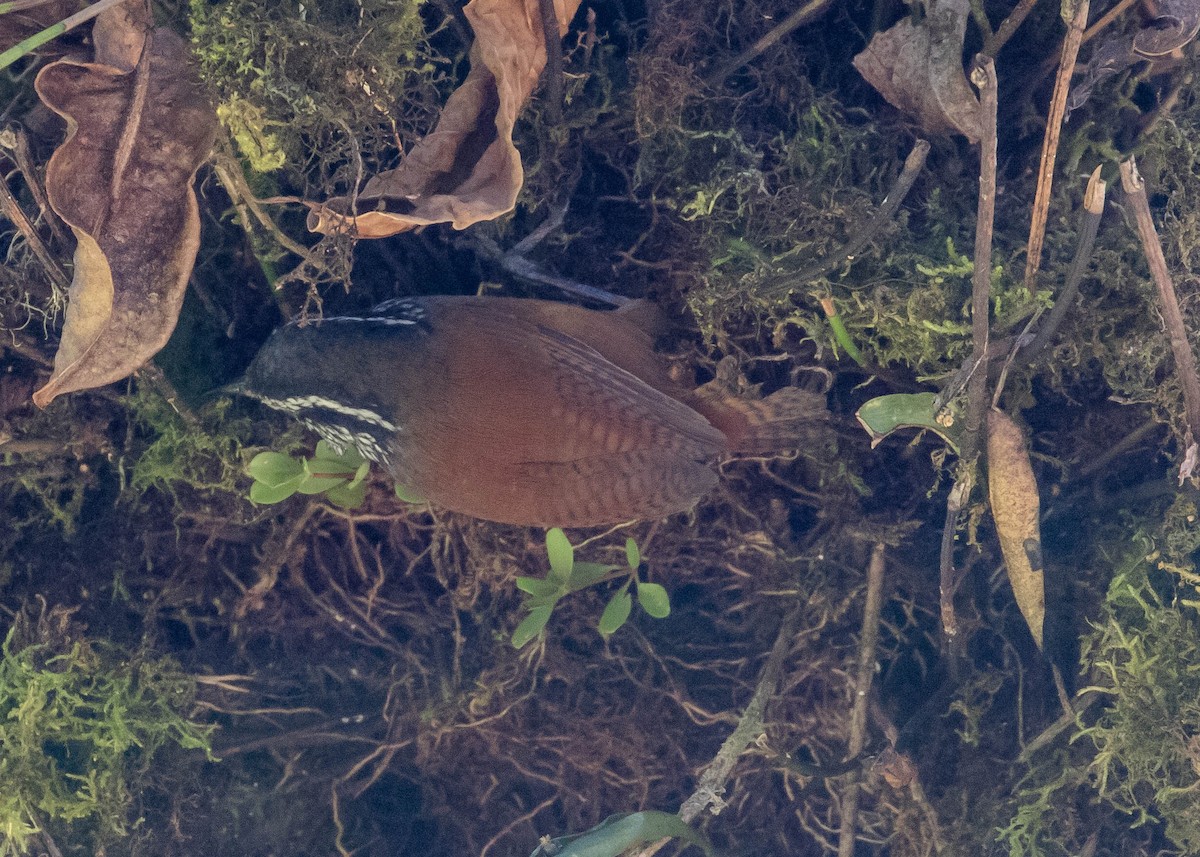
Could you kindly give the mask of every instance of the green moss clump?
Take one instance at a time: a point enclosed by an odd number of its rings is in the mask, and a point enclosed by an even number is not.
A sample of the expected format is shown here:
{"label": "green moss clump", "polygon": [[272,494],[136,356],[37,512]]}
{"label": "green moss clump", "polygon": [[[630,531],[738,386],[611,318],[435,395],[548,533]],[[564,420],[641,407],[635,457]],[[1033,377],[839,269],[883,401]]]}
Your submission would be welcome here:
{"label": "green moss clump", "polygon": [[359,155],[368,174],[382,167],[381,161],[398,156],[397,146],[412,138],[415,126],[428,124],[439,70],[427,45],[420,0],[363,0],[359,2],[300,3],[295,0],[225,0],[214,5],[205,0],[191,0],[189,12],[193,49],[204,77],[217,93],[219,114],[250,167],[261,174],[289,166],[292,180],[318,184],[312,191],[332,192],[331,183],[354,181]]}
{"label": "green moss clump", "polygon": [[131,486],[137,493],[153,487],[171,491],[180,483],[198,490],[237,494],[242,492],[242,462],[239,455],[243,438],[249,431],[248,420],[226,418],[228,403],[220,403],[202,414],[203,425],[189,425],[156,391],[140,388],[128,400],[132,420],[154,438],[138,458],[132,472]]}
{"label": "green moss clump", "polygon": [[52,634],[39,633],[44,641],[22,643],[22,621],[11,629],[0,651],[0,805],[0,856],[22,855],[43,821],[70,822],[85,820],[94,823],[98,836],[123,836],[129,827],[128,813],[135,784],[143,779],[157,751],[168,743],[210,754],[210,729],[186,718],[194,700],[195,684],[172,659],[132,656],[107,642],[82,638],[65,611],[51,611]]}
{"label": "green moss clump", "polygon": [[1104,618],[1092,638],[1086,655],[1105,680],[1103,688],[1111,697],[1111,703],[1095,724],[1081,733],[1093,742],[1097,752],[1090,770],[1099,795],[1133,818],[1136,825],[1158,820],[1165,823],[1167,836],[1185,853],[1200,853],[1200,690],[1200,605],[1191,586],[1184,597],[1176,597],[1175,581],[1154,566],[1143,553],[1119,569],[1109,588]]}

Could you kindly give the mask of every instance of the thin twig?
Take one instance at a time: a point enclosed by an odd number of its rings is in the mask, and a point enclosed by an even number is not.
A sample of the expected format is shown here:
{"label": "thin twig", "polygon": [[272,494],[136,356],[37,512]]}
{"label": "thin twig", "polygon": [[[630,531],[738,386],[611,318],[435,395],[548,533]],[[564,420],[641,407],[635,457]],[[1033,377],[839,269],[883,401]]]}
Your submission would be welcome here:
{"label": "thin twig", "polygon": [[246,217],[247,212],[265,228],[279,245],[289,252],[302,258],[307,258],[311,251],[289,238],[262,208],[249,186],[236,159],[229,152],[228,148],[222,144],[218,149],[213,162],[213,170],[228,193],[243,222],[243,228],[249,227],[250,218]]}
{"label": "thin twig", "polygon": [[65,292],[71,283],[70,279],[50,251],[26,216],[4,180],[0,177],[0,211],[21,233],[32,251],[41,263],[52,283],[60,290]]}
{"label": "thin twig", "polygon": [[980,172],[972,284],[972,359],[979,362],[980,367],[967,383],[968,399],[965,430],[961,452],[962,461],[972,466],[980,448],[979,439],[985,418],[987,374],[985,367],[990,335],[989,307],[996,191],[997,135],[996,119],[998,99],[995,67],[992,58],[980,55],[972,72],[972,80],[980,91],[982,130],[980,145]]}
{"label": "thin twig", "polygon": [[1063,287],[1046,319],[1040,326],[1034,339],[1020,351],[1013,362],[1018,367],[1032,363],[1048,345],[1075,301],[1083,277],[1087,270],[1105,203],[1106,183],[1100,177],[1101,167],[1097,166],[1091,175],[1084,196],[1076,252],[1065,278]]}
{"label": "thin twig", "polygon": [[1185,437],[1185,457],[1179,473],[1180,482],[1192,475],[1195,464],[1197,444],[1200,439],[1200,378],[1175,289],[1152,218],[1142,178],[1138,172],[1135,161],[1132,157],[1120,164],[1123,189],[1134,212],[1144,253],[1157,289],[1159,308],[1166,326],[1175,362],[1175,370],[1184,394],[1187,429]]}
{"label": "thin twig", "polygon": [[940,618],[946,643],[952,651],[957,641],[959,625],[954,607],[954,599],[960,580],[956,573],[954,559],[958,522],[974,486],[974,467],[968,468],[961,461],[948,497],[940,550],[939,598]]}
{"label": "thin twig", "polygon": [[720,797],[734,766],[744,750],[762,732],[766,705],[775,694],[785,657],[790,650],[800,615],[800,607],[791,610],[783,620],[754,692],[737,725],[701,775],[697,788],[682,804],[679,814],[682,819],[689,824],[695,821],[706,808],[716,814],[724,806]]}
{"label": "thin twig", "polygon": [[0,53],[0,69],[6,68],[20,58],[77,26],[94,18],[109,8],[119,5],[128,0],[99,0],[84,9],[34,34],[8,49]]}
{"label": "thin twig", "polygon": [[1136,4],[1139,0],[1121,0],[1117,4],[1110,9],[1103,15],[1090,27],[1084,32],[1083,39],[1083,43],[1089,42],[1092,38],[1109,25],[1132,6]]}
{"label": "thin twig", "polygon": [[739,55],[724,64],[705,78],[705,84],[712,88],[720,86],[730,75],[762,54],[795,29],[813,19],[831,5],[832,0],[809,0]]}
{"label": "thin twig", "polygon": [[824,258],[796,272],[785,272],[767,277],[759,287],[763,294],[777,293],[780,298],[794,290],[796,286],[811,282],[830,273],[855,257],[880,231],[895,215],[924,166],[931,145],[923,139],[918,139],[907,157],[903,168],[876,211],[867,220],[856,227],[847,242]]}
{"label": "thin twig", "polygon": [[539,0],[546,56],[546,63],[544,71],[546,86],[546,124],[552,130],[561,127],[564,96],[563,75],[562,37],[555,6],[554,0]]}
{"label": "thin twig", "polygon": [[[866,726],[872,680],[875,670],[885,566],[885,546],[880,542],[874,546],[869,560],[862,630],[859,643],[854,702],[851,714],[850,732],[847,753],[850,758],[856,758],[866,746]],[[841,800],[841,820],[838,851],[839,857],[852,857],[854,849],[861,770],[860,768],[845,788]]]}
{"label": "thin twig", "polygon": [[166,377],[161,368],[152,362],[148,362],[137,371],[138,380],[158,393],[176,414],[180,416],[190,429],[198,430],[200,422],[196,414],[183,399],[174,386]]}
{"label": "thin twig", "polygon": [[434,0],[434,4],[443,12],[449,25],[454,31],[461,45],[468,46],[473,42],[473,32],[470,23],[460,5],[450,0]]}
{"label": "thin twig", "polygon": [[1012,36],[1035,6],[1038,0],[1020,0],[1014,9],[995,31],[986,39],[982,53],[994,58]]}
{"label": "thin twig", "polygon": [[1100,454],[1084,463],[1075,475],[1074,481],[1081,482],[1107,470],[1111,462],[1124,454],[1158,431],[1162,427],[1162,423],[1155,417],[1150,417],[1139,426],[1117,441],[1108,443]]}
{"label": "thin twig", "polygon": [[959,518],[968,501],[975,482],[975,473],[981,445],[980,441],[987,404],[987,366],[992,245],[995,212],[997,141],[997,81],[993,59],[982,54],[977,57],[971,76],[980,93],[982,129],[980,145],[980,172],[972,286],[972,364],[976,367],[967,383],[967,412],[955,482],[949,495],[940,555],[940,607],[946,641],[952,643],[956,637],[958,625],[953,606],[953,599],[958,583],[954,567],[954,546]]}
{"label": "thin twig", "polygon": [[1041,733],[1025,745],[1017,760],[1018,765],[1028,764],[1034,753],[1051,743],[1061,732],[1077,723],[1079,719],[1092,705],[1105,698],[1105,694],[1095,690],[1084,690],[1070,704],[1070,711],[1063,714]]}
{"label": "thin twig", "polygon": [[60,248],[70,246],[71,242],[63,223],[51,206],[43,186],[40,173],[34,162],[29,146],[28,135],[23,127],[14,124],[5,130],[0,137],[4,145],[11,153],[12,159],[23,178],[26,187],[29,191],[51,231],[54,240]]}
{"label": "thin twig", "polygon": [[548,218],[528,235],[506,252],[500,250],[499,245],[491,239],[478,234],[473,237],[476,250],[498,264],[507,272],[522,279],[544,285],[548,285],[573,295],[619,307],[631,303],[632,299],[609,291],[550,273],[527,256],[551,234],[562,226],[567,209],[566,203],[552,206]]}
{"label": "thin twig", "polygon": [[1028,244],[1024,284],[1031,296],[1036,290],[1036,279],[1040,263],[1049,208],[1055,162],[1070,86],[1090,7],[1089,0],[1077,0],[1077,5],[1063,45],[1045,132]]}
{"label": "thin twig", "polygon": [[31,361],[44,368],[49,369],[53,367],[53,359],[41,351],[41,341],[36,339],[20,330],[10,328],[3,331],[3,339],[0,339],[0,348],[7,348],[23,358]]}

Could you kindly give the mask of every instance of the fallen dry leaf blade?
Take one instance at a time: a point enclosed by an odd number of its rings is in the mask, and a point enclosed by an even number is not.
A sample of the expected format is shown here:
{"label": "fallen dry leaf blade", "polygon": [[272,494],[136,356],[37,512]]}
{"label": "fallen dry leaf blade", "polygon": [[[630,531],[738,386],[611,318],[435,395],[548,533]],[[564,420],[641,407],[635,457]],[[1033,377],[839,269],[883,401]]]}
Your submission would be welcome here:
{"label": "fallen dry leaf blade", "polygon": [[1023,431],[1007,414],[994,408],[989,414],[987,426],[987,461],[989,500],[1009,578],[1018,605],[1038,646],[1042,647],[1045,610],[1044,577],[1041,558],[1039,494]]}
{"label": "fallen dry leaf blade", "polygon": [[[354,229],[359,237],[382,238],[423,225],[446,222],[461,230],[477,222],[495,219],[513,208],[523,182],[522,162],[512,139],[513,128],[546,63],[545,41],[540,17],[539,0],[473,0],[463,9],[475,33],[467,79],[450,95],[434,130],[417,144],[397,168],[370,177],[355,201],[357,216],[351,216],[349,199],[341,197],[328,200],[309,215],[309,229],[326,234]],[[564,33],[579,6],[579,0],[554,0],[560,33]]]}
{"label": "fallen dry leaf blade", "polygon": [[127,73],[107,65],[63,60],[44,67],[35,83],[40,98],[67,121],[68,135],[48,164],[46,183],[51,206],[72,229],[78,241],[73,282],[61,340],[50,380],[33,397],[40,408],[64,393],[101,386],[125,378],[149,361],[165,344],[174,328],[199,244],[199,212],[192,185],[196,172],[207,157],[216,131],[216,116],[200,85],[183,39],[168,30],[157,30],[139,68]]}

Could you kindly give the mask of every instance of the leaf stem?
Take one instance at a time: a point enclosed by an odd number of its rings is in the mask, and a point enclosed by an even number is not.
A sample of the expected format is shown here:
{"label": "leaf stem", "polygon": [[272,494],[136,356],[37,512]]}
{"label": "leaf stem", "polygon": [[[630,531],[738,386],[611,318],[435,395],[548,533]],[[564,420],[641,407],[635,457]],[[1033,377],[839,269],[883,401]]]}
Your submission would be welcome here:
{"label": "leaf stem", "polygon": [[836,340],[850,358],[861,367],[867,368],[866,360],[851,338],[835,306],[831,297],[821,297],[819,302],[828,320]]}
{"label": "leaf stem", "polygon": [[[99,0],[97,2],[59,22],[32,35],[6,50],[0,53],[0,69],[4,69],[22,57],[66,32],[94,18],[107,9],[121,4],[127,0]],[[13,10],[16,6],[12,3],[0,4],[0,13]]]}

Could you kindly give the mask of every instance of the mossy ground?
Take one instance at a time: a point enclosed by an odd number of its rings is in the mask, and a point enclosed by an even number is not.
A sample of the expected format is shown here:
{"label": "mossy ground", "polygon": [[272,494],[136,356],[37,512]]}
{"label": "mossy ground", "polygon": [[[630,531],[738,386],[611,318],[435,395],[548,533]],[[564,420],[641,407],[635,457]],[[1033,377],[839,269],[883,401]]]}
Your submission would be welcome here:
{"label": "mossy ground", "polygon": [[[70,616],[38,640],[97,685],[132,680],[148,664],[174,663],[169,711],[142,718],[157,731],[101,765],[53,766],[61,753],[44,742],[42,761],[53,770],[23,769],[48,794],[79,783],[63,776],[111,771],[84,822],[48,804],[33,815],[64,854],[529,854],[540,836],[584,830],[616,812],[675,809],[750,697],[781,616],[800,604],[797,634],[762,737],[741,760],[707,829],[728,853],[826,854],[836,831],[845,778],[803,775],[782,756],[822,766],[845,756],[863,586],[870,545],[890,545],[873,719],[872,751],[890,744],[912,757],[923,789],[894,787],[873,775],[861,801],[859,854],[1200,854],[1195,487],[1171,481],[1184,429],[1180,395],[1135,234],[1116,206],[1104,218],[1081,296],[1047,357],[1010,377],[1005,402],[1029,428],[1043,503],[1050,613],[1045,658],[1030,639],[1000,571],[1001,561],[980,496],[974,498],[958,561],[970,572],[957,599],[963,638],[953,658],[944,653],[938,619],[937,553],[950,478],[939,442],[894,437],[872,451],[852,413],[870,396],[933,387],[955,371],[968,354],[977,154],[963,139],[936,139],[925,169],[897,215],[853,261],[814,281],[787,278],[838,248],[876,210],[919,132],[866,87],[848,63],[871,35],[903,11],[896,4],[842,4],[775,44],[765,56],[714,80],[713,71],[768,33],[795,5],[777,2],[594,3],[594,30],[580,17],[566,40],[566,102],[555,127],[539,95],[517,127],[527,172],[517,211],[498,222],[458,234],[446,227],[371,243],[332,242],[302,261],[279,247],[269,229],[243,222],[212,175],[201,173],[205,238],[178,335],[159,359],[170,385],[147,378],[61,399],[39,414],[26,402],[40,380],[60,302],[20,240],[8,246],[10,264],[0,272],[0,630],[41,614]],[[545,642],[517,652],[507,642],[522,615],[516,575],[543,575],[543,534],[408,508],[378,475],[366,505],[352,514],[307,497],[256,509],[241,469],[257,449],[297,450],[313,440],[244,402],[213,404],[200,397],[234,378],[267,333],[289,311],[360,308],[401,293],[470,292],[492,283],[512,293],[546,295],[510,278],[479,237],[512,247],[556,206],[568,204],[565,226],[532,252],[551,272],[637,297],[650,294],[680,314],[682,332],[671,346],[681,367],[710,378],[719,357],[737,355],[749,385],[828,384],[833,423],[824,445],[775,461],[730,462],[721,485],[694,513],[635,525],[579,548],[581,559],[620,564],[627,535],[636,538],[651,577],[671,590],[674,610],[663,622],[637,618],[606,641],[594,629],[608,592],[573,595],[556,608]],[[312,4],[244,0],[166,4],[160,13],[189,33],[228,127],[228,156],[260,196],[343,194],[358,174],[392,166],[436,118],[437,105],[466,73],[465,44],[453,4],[369,0]],[[1034,173],[1050,84],[1040,67],[1057,53],[1058,8],[1042,4],[997,59],[1001,87],[1000,191],[992,278],[996,336],[1051,303],[1074,250],[1083,173],[1135,144],[1190,327],[1199,331],[1191,272],[1200,236],[1200,105],[1185,87],[1171,111],[1147,124],[1161,97],[1195,68],[1191,52],[1174,68],[1135,69],[1102,88],[1066,127],[1039,289],[1021,285]],[[0,668],[0,713],[10,711],[36,673],[11,648]],[[1047,657],[1063,668],[1069,690],[1097,688],[1076,721],[1049,732],[1062,715]],[[878,377],[846,358],[823,314],[818,299],[828,296]],[[281,234],[309,245],[300,208],[271,208]],[[13,80],[11,116],[26,116],[28,81]],[[38,762],[36,748],[0,746],[8,761]],[[218,762],[188,747],[207,734]],[[982,3],[994,26],[1008,11],[1002,4]],[[31,135],[44,158],[54,137]],[[79,731],[105,720],[78,715]]]}

